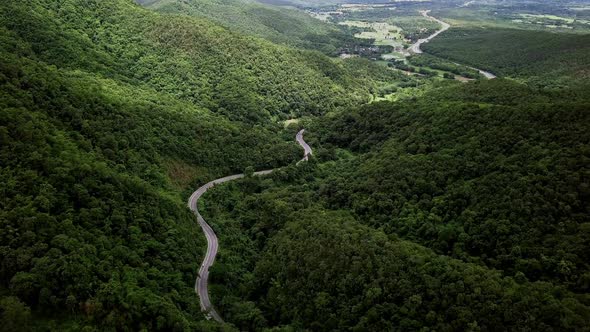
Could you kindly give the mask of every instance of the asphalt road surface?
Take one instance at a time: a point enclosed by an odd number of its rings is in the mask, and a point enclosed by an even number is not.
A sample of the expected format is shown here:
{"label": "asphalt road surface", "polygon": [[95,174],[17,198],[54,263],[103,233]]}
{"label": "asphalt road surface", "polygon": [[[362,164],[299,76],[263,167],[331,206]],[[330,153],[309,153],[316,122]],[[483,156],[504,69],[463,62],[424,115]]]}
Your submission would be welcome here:
{"label": "asphalt road surface", "polygon": [[297,133],[296,138],[297,142],[304,148],[304,156],[302,160],[307,161],[310,155],[311,156],[312,154],[312,150],[308,144],[304,141],[303,136],[305,129],[302,129]]}
{"label": "asphalt road surface", "polygon": [[441,33],[449,29],[450,25],[447,23],[429,15],[428,15],[430,11],[428,10],[426,11],[420,11],[421,14],[425,17],[437,22],[438,23],[442,25],[442,28],[438,30],[434,33],[428,37],[424,39],[420,39],[415,43],[410,46],[408,50],[410,53],[419,54],[423,53],[423,52],[420,47],[423,44],[428,42],[437,36]]}
{"label": "asphalt road surface", "polygon": [[[195,290],[200,300],[201,311],[204,311],[208,319],[213,319],[218,322],[223,322],[222,318],[216,311],[210,301],[208,291],[208,277],[209,269],[213,264],[218,251],[218,240],[212,228],[206,222],[200,214],[198,210],[198,200],[207,190],[218,184],[242,178],[246,175],[243,174],[237,174],[217,179],[207,183],[196,190],[190,197],[188,201],[188,206],[190,210],[194,212],[197,217],[199,224],[203,230],[207,240],[207,250],[203,261],[200,267],[198,275],[196,279]],[[309,156],[312,154],[312,149],[303,139],[304,128],[296,134],[296,141],[304,148],[304,156],[302,161],[307,161]],[[274,170],[266,170],[253,173],[257,176],[269,174]]]}

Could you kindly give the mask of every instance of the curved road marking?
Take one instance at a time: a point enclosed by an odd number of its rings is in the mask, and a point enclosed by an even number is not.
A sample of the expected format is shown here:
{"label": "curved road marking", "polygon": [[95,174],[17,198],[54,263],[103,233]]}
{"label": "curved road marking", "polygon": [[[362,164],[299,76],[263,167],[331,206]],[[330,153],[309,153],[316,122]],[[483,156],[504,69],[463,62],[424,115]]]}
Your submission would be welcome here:
{"label": "curved road marking", "polygon": [[[200,267],[198,275],[195,284],[195,290],[200,299],[201,310],[205,312],[208,319],[212,318],[219,323],[224,321],[216,311],[210,301],[208,291],[208,278],[209,268],[213,265],[218,249],[218,240],[213,230],[199,213],[197,204],[200,197],[209,189],[218,184],[246,177],[244,174],[236,174],[211,181],[200,187],[191,195],[188,201],[188,207],[196,215],[198,222],[206,236],[207,242],[207,249],[205,257]],[[300,161],[307,161],[310,155],[312,155],[312,149],[303,139],[304,128],[296,134],[296,140],[304,149],[304,158]],[[257,176],[270,174],[274,170],[264,170],[253,173]]]}

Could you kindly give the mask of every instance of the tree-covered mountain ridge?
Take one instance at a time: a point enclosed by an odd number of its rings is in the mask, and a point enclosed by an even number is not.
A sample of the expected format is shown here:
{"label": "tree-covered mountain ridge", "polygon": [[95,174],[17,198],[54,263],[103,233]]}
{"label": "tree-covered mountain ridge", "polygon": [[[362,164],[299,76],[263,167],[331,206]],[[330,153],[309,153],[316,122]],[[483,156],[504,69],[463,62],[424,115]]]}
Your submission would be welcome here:
{"label": "tree-covered mountain ridge", "polygon": [[[194,280],[206,243],[184,201],[188,190],[217,177],[243,171],[247,166],[263,169],[287,165],[299,155],[298,147],[277,134],[283,129],[277,120],[308,114],[321,114],[368,101],[376,82],[364,72],[372,67],[366,60],[346,63],[331,60],[320,53],[293,49],[253,37],[239,35],[207,20],[178,15],[164,15],[143,8],[130,0],[8,1],[0,2],[0,178],[3,185],[0,195],[0,313],[3,330],[202,330],[208,328],[193,292]],[[386,73],[377,79],[391,80],[397,77]]]}
{"label": "tree-covered mountain ridge", "polygon": [[231,117],[248,117],[259,118],[295,116],[304,113],[317,113],[352,103],[367,101],[373,85],[370,80],[362,81],[353,78],[356,66],[366,67],[371,65],[359,61],[351,66],[335,61],[316,53],[296,50],[271,44],[260,39],[239,35],[217,25],[206,19],[177,15],[162,15],[143,9],[132,1],[122,0],[94,1],[72,1],[60,2],[31,1],[26,4],[10,1],[5,3],[5,25],[7,30],[32,45],[38,59],[50,64],[89,71],[135,83],[143,84],[212,110],[222,112]]}
{"label": "tree-covered mountain ridge", "polygon": [[338,49],[348,42],[354,41],[352,34],[348,34],[343,31],[344,27],[332,25],[313,18],[301,10],[290,7],[278,7],[251,0],[193,0],[189,1],[169,0],[140,0],[138,2],[153,10],[166,13],[177,13],[210,19],[220,25],[241,33],[252,35],[267,39],[275,43],[289,45],[301,48],[317,50],[327,54],[336,55]]}
{"label": "tree-covered mountain ridge", "polygon": [[245,331],[284,326],[314,330],[457,330],[494,331],[511,330],[586,331],[590,317],[588,297],[588,162],[590,139],[588,135],[590,97],[584,88],[577,91],[538,91],[510,80],[499,79],[436,88],[413,100],[375,103],[305,124],[316,157],[306,167],[277,173],[269,179],[250,180],[213,190],[204,205],[203,215],[213,225],[224,249],[212,271],[214,301],[226,319]]}
{"label": "tree-covered mountain ridge", "polygon": [[[187,12],[164,13],[145,9],[131,0],[5,0],[0,3],[0,319],[0,330],[78,331],[339,330],[503,330],[588,331],[588,144],[588,90],[584,85],[540,90],[509,80],[467,83],[413,78],[362,59],[335,60],[319,52],[295,48],[302,39],[281,45],[219,25],[210,18]],[[219,259],[212,268],[211,300],[229,323],[221,325],[206,321],[194,293],[194,282],[206,248],[205,239],[185,202],[191,191],[212,179],[249,170],[280,168],[274,175],[223,185],[207,193],[202,212],[220,238]],[[301,126],[307,127],[316,158],[294,167],[301,152],[291,138]],[[399,102],[366,104],[379,92],[399,89]],[[285,128],[281,120],[296,118],[300,121]]]}

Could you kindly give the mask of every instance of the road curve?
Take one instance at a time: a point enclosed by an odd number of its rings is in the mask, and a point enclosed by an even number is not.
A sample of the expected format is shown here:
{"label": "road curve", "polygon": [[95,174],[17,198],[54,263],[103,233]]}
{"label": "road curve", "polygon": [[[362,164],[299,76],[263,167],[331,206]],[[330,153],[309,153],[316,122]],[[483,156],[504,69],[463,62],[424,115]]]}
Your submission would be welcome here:
{"label": "road curve", "polygon": [[434,33],[428,37],[424,39],[420,39],[415,43],[411,45],[408,49],[408,53],[419,54],[423,53],[420,47],[423,44],[428,42],[450,28],[450,24],[447,23],[432,16],[428,15],[430,10],[419,11],[423,16],[432,20],[442,25],[442,28],[438,30]]}
{"label": "road curve", "polygon": [[311,157],[312,153],[312,150],[310,146],[304,141],[303,136],[305,129],[303,129],[299,131],[296,136],[296,140],[304,149],[304,156],[302,160],[303,161],[307,161],[310,155]]}
{"label": "road curve", "polygon": [[[420,39],[409,47],[406,52],[408,54],[422,54],[423,52],[420,47],[423,44],[428,42],[450,28],[450,24],[447,23],[441,20],[429,15],[430,10],[419,11],[423,16],[432,20],[442,25],[442,28],[438,30],[434,33],[428,37],[424,39]],[[469,68],[477,71],[481,74],[488,79],[493,79],[497,77],[493,74],[487,71],[482,70],[478,68],[466,66]]]}
{"label": "road curve", "polygon": [[[188,208],[196,215],[198,222],[202,229],[207,239],[207,250],[205,256],[198,273],[195,284],[195,291],[199,297],[201,309],[205,314],[208,319],[213,319],[218,322],[223,322],[222,318],[216,311],[210,301],[208,291],[208,277],[209,269],[213,264],[218,251],[218,239],[213,230],[206,222],[200,214],[198,210],[198,200],[207,190],[218,184],[242,178],[246,175],[243,174],[235,174],[211,181],[200,187],[191,195],[188,201]],[[296,140],[304,149],[304,158],[300,161],[307,161],[309,156],[312,154],[312,149],[303,139],[304,128],[296,134]],[[257,176],[269,174],[274,170],[264,170],[253,173]]]}

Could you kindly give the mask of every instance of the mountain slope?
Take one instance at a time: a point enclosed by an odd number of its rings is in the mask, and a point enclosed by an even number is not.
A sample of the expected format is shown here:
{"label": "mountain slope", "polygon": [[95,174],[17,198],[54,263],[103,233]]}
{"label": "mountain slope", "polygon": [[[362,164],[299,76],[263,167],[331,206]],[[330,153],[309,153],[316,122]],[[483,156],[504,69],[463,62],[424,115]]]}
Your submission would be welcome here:
{"label": "mountain slope", "polygon": [[590,96],[587,89],[557,94],[537,91],[509,80],[501,79],[445,86],[426,92],[421,98],[371,104],[305,124],[307,139],[314,148],[314,157],[306,166],[288,168],[265,180],[250,179],[212,190],[201,213],[215,228],[225,252],[211,271],[215,300],[223,317],[245,331],[282,326],[322,331],[343,330],[387,331],[391,330],[492,331],[516,330],[587,331],[590,315],[588,296],[590,216],[588,174],[590,137],[588,133]]}
{"label": "mountain slope", "polygon": [[275,120],[301,114],[318,114],[368,100],[372,82],[354,78],[350,70],[318,53],[301,52],[230,32],[207,20],[158,14],[140,7],[130,0],[110,0],[20,1],[11,0],[0,2],[0,177],[3,184],[0,196],[0,320],[1,326],[50,330],[202,330],[207,328],[193,292],[194,280],[206,243],[185,203],[185,190],[219,176],[243,171],[247,167],[272,168],[292,162],[301,153],[294,143],[282,141]]}
{"label": "mountain slope", "polygon": [[328,60],[320,54],[296,51],[232,33],[207,20],[177,16],[163,16],[144,9],[127,0],[44,2],[35,1],[22,4],[11,0],[3,4],[6,14],[3,24],[9,32],[31,45],[39,60],[62,67],[91,71],[133,84],[145,85],[239,120],[248,118],[251,122],[272,118],[282,118],[308,113],[321,113],[326,110],[368,100],[372,83],[355,81],[347,68],[340,63]]}
{"label": "mountain slope", "polygon": [[292,8],[278,7],[270,5],[265,5],[253,0],[193,0],[189,1],[171,0],[157,0],[141,1],[147,7],[161,12],[176,13],[184,13],[192,16],[208,18],[215,22],[232,30],[253,35],[264,38],[276,43],[285,44],[310,49],[318,50],[328,54],[335,54],[339,47],[353,40],[352,34],[346,34],[341,27],[327,24],[310,16],[302,11]]}
{"label": "mountain slope", "polygon": [[575,87],[577,82],[585,82],[590,76],[588,69],[590,65],[590,34],[575,34],[511,29],[462,27],[450,29],[423,47],[425,51],[441,57],[487,70],[504,77],[512,77],[529,81],[538,86],[542,87],[557,88],[565,86]]}
{"label": "mountain slope", "polygon": [[434,92],[415,102],[371,105],[323,125],[326,141],[361,152],[362,157],[342,164],[322,190],[332,208],[348,207],[369,224],[429,247],[438,253],[476,262],[512,275],[521,273],[531,280],[551,282],[579,293],[588,292],[588,258],[589,193],[587,184],[590,137],[587,130],[590,120],[587,110],[590,98],[587,90],[576,98],[573,93],[560,95],[540,93],[508,80],[494,80]]}

